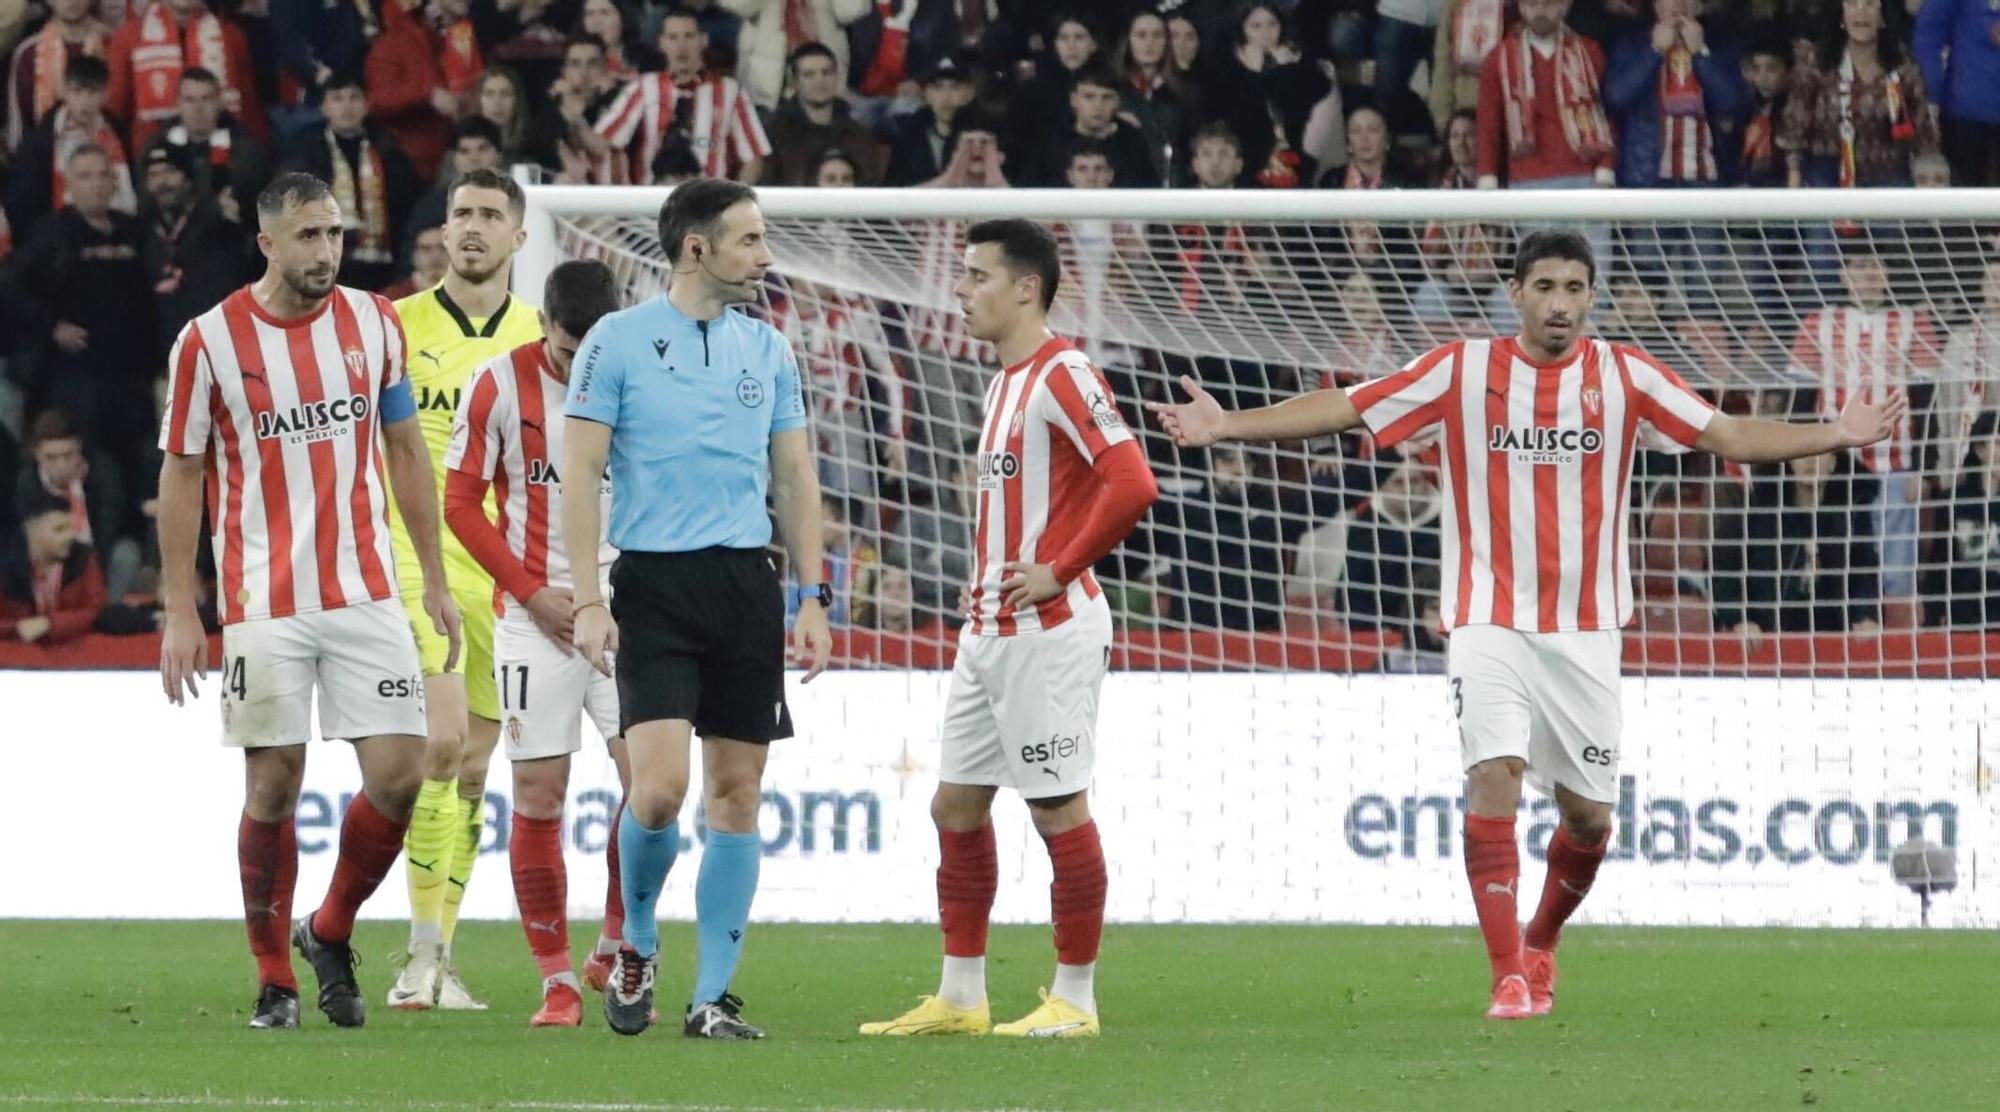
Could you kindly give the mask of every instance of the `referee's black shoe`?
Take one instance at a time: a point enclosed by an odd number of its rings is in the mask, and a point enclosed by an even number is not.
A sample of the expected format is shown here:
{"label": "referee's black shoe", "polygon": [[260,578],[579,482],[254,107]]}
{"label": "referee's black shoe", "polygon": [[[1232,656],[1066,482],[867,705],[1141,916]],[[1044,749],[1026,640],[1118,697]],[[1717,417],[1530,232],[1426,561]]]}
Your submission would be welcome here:
{"label": "referee's black shoe", "polygon": [[348,941],[330,941],[319,939],[312,931],[310,915],[296,922],[292,938],[293,947],[311,964],[319,984],[318,1006],[331,1022],[338,1027],[362,1027],[365,1022],[365,1006],[358,989],[354,973],[356,958]]}
{"label": "referee's black shoe", "polygon": [[248,1025],[251,1029],[296,1029],[299,1025],[299,999],[296,990],[277,985],[263,985],[253,1015]]}
{"label": "referee's black shoe", "polygon": [[744,1001],[727,991],[718,1000],[690,1007],[684,1022],[685,1037],[721,1040],[757,1040],[765,1037],[765,1031],[743,1021],[740,1016]]}
{"label": "referee's black shoe", "polygon": [[615,1032],[625,1035],[638,1035],[647,1030],[654,1021],[653,1000],[658,957],[641,957],[632,947],[624,946],[618,951],[610,978],[604,989],[604,1008],[607,1024]]}

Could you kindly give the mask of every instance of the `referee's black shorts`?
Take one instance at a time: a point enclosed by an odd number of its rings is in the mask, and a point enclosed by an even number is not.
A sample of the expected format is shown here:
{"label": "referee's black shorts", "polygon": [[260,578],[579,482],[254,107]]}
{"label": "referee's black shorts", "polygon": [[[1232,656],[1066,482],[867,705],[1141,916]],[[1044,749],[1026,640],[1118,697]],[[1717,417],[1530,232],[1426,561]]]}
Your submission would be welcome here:
{"label": "referee's black shorts", "polygon": [[620,637],[615,669],[623,729],[656,720],[687,719],[701,736],[761,743],[794,736],[784,689],[786,639],[784,593],[774,564],[764,549],[711,548],[677,553],[623,552],[611,571],[612,609]]}

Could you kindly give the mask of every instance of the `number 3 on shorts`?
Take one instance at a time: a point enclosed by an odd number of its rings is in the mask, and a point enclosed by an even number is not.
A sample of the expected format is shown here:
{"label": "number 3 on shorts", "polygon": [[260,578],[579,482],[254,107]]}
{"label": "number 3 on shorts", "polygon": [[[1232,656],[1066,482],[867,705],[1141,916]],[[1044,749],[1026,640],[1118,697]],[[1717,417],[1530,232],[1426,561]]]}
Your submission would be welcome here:
{"label": "number 3 on shorts", "polygon": [[1462,677],[1451,677],[1449,682],[1454,711],[1454,718],[1462,720],[1463,710]]}

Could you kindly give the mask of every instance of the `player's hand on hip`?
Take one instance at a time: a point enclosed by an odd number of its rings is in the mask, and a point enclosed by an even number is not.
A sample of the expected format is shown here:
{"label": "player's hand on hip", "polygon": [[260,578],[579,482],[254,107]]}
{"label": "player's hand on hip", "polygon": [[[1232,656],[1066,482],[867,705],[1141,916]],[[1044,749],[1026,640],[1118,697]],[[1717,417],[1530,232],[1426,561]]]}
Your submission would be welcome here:
{"label": "player's hand on hip", "polygon": [[973,616],[975,611],[975,596],[971,585],[961,585],[958,596],[958,611],[960,615],[969,618]]}
{"label": "player's hand on hip", "polygon": [[576,609],[573,614],[572,643],[596,671],[608,677],[613,676],[611,659],[618,649],[618,631],[607,607],[600,602]]}
{"label": "player's hand on hip", "polygon": [[1875,443],[1895,435],[1909,411],[1909,397],[1903,390],[1890,390],[1885,392],[1880,401],[1870,402],[1858,393],[1850,399],[1838,417],[1837,426],[1842,438],[1848,445],[1857,447]]}
{"label": "player's hand on hip", "polygon": [[575,625],[572,591],[566,588],[544,586],[534,592],[524,605],[538,629],[567,655],[574,655],[575,648],[573,641]]}
{"label": "player's hand on hip", "polygon": [[1191,400],[1180,404],[1161,402],[1147,403],[1146,408],[1153,413],[1159,426],[1181,447],[1201,447],[1211,445],[1221,439],[1225,420],[1225,412],[1220,405],[1191,375],[1181,375],[1180,384]]}
{"label": "player's hand on hip", "polygon": [[443,582],[426,582],[424,597],[425,611],[432,621],[436,633],[448,639],[448,652],[445,667],[446,672],[454,670],[460,655],[462,644],[461,618],[457,607]]}
{"label": "player's hand on hip", "polygon": [[825,607],[816,602],[809,601],[801,604],[793,625],[791,651],[794,662],[804,664],[807,670],[802,682],[809,683],[824,671],[831,658],[832,641],[828,618]]}
{"label": "player's hand on hip", "polygon": [[206,677],[208,641],[198,615],[192,610],[170,609],[167,614],[161,645],[161,672],[164,692],[172,705],[183,705],[185,697],[199,697],[198,678]]}
{"label": "player's hand on hip", "polygon": [[1063,588],[1054,575],[1052,565],[1039,563],[1009,562],[1002,565],[1003,578],[1000,584],[1003,603],[1018,610],[1051,599],[1062,593]]}

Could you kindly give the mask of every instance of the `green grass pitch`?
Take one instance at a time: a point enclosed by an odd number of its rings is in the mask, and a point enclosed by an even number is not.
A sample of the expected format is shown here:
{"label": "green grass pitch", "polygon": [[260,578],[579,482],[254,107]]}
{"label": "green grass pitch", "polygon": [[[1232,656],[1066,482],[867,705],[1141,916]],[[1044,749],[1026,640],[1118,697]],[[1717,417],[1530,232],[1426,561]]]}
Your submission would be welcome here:
{"label": "green grass pitch", "polygon": [[[311,1005],[309,970],[303,1030],[260,1034],[243,1029],[254,988],[240,924],[0,922],[0,1108],[109,1107],[628,1110],[724,1107],[779,1109],[1396,1109],[1495,1110],[2000,1108],[2000,942],[1996,933],[1573,929],[1566,937],[1557,1017],[1504,1025],[1483,1021],[1484,956],[1475,930],[1324,927],[1111,927],[1104,942],[1099,993],[1107,1034],[1099,1041],[1027,1044],[1005,1040],[861,1040],[855,1023],[888,1016],[934,986],[938,934],[926,926],[756,926],[737,988],[771,1036],[761,1044],[703,1044],[681,1038],[675,1022],[633,1040],[610,1035],[592,998],[583,1030],[528,1031],[538,985],[517,925],[473,922],[460,930],[457,962],[471,986],[494,1006],[485,1014],[401,1014],[381,1006],[401,928],[365,922],[356,940],[371,1014],[365,1030],[333,1030]],[[1053,960],[1045,927],[995,929],[989,975],[997,1019],[1025,1013]],[[677,1014],[692,977],[690,926],[666,927],[661,1011]]]}

